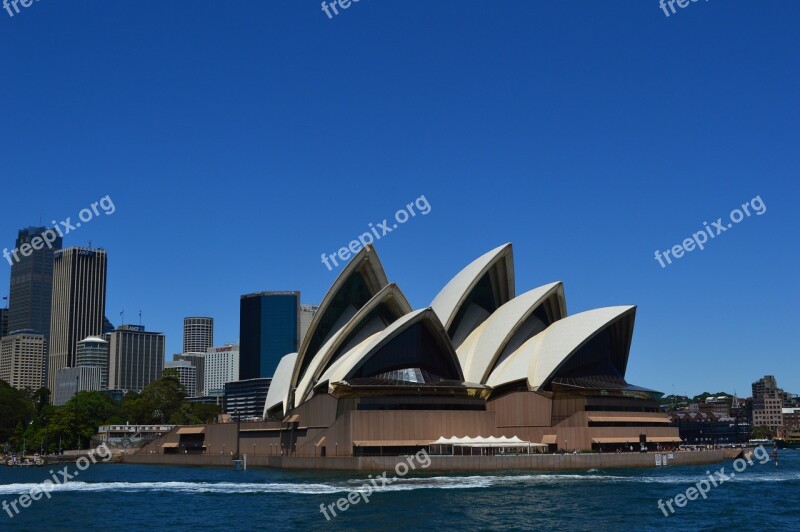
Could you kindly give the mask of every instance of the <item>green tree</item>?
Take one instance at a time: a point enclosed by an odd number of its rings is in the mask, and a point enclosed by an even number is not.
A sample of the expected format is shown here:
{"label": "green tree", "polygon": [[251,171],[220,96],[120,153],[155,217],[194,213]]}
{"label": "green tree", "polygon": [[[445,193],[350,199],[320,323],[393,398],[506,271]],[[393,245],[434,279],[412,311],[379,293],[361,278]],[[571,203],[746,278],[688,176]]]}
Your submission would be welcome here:
{"label": "green tree", "polygon": [[199,424],[203,421],[193,413],[192,405],[184,401],[179,408],[179,409],[172,413],[171,417],[169,419],[170,424],[186,425],[191,424]]}
{"label": "green tree", "polygon": [[727,398],[728,402],[732,402],[732,396],[725,392],[718,392],[714,394],[707,392],[706,392],[694,397],[691,402],[696,403],[704,403],[707,398],[712,397],[718,397],[723,396]]}
{"label": "green tree", "polygon": [[772,431],[768,426],[763,425],[761,426],[757,426],[753,428],[752,433],[752,439],[771,439],[775,436]]}
{"label": "green tree", "polygon": [[46,387],[42,387],[32,393],[30,397],[31,402],[35,408],[37,417],[41,418],[44,414],[46,408],[50,406],[51,391]]}
{"label": "green tree", "polygon": [[129,394],[124,400],[122,411],[123,416],[132,423],[144,424],[155,423],[166,423],[180,409],[186,395],[186,388],[173,376],[168,376],[152,382],[138,395]]}
{"label": "green tree", "polygon": [[63,408],[75,410],[77,416],[76,423],[81,442],[81,447],[84,448],[89,445],[91,437],[96,434],[99,425],[106,424],[117,415],[120,409],[119,405],[104,394],[96,391],[81,391],[66,403]]}
{"label": "green tree", "polygon": [[200,420],[199,423],[213,423],[222,410],[220,406],[208,404],[195,403],[191,403],[192,410],[195,416]]}
{"label": "green tree", "polygon": [[0,380],[0,442],[7,442],[16,443],[18,438],[24,437],[25,427],[27,427],[33,419],[35,415],[35,409],[24,393],[17,390],[4,381]]}
{"label": "green tree", "polygon": [[59,443],[62,449],[69,449],[77,447],[79,430],[77,424],[77,418],[75,410],[62,407],[55,407],[42,430],[42,437],[46,440],[48,450],[55,451],[59,449]]}
{"label": "green tree", "polygon": [[126,423],[137,424],[151,423],[150,413],[144,402],[140,400],[141,394],[134,392],[129,392],[124,397],[122,401],[121,412],[121,416]]}

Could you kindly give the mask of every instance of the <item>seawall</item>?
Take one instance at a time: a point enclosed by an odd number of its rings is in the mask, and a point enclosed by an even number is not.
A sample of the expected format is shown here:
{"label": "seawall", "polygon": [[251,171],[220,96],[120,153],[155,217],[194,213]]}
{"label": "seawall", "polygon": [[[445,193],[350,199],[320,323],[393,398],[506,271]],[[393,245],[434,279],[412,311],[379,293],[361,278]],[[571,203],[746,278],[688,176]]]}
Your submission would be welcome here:
{"label": "seawall", "polygon": [[[561,455],[555,454],[508,456],[441,456],[431,455],[431,464],[426,471],[467,472],[508,471],[512,470],[547,471],[656,467],[656,453],[627,453],[623,454],[597,454]],[[407,461],[403,456],[366,457],[317,457],[247,456],[247,466],[299,470],[382,471],[392,469],[401,461]],[[134,454],[123,456],[121,462],[131,464],[232,467],[232,457],[224,455],[190,455]],[[731,460],[742,454],[743,449],[726,449],[692,452],[672,452],[673,459],[668,461],[667,467],[710,464]]]}

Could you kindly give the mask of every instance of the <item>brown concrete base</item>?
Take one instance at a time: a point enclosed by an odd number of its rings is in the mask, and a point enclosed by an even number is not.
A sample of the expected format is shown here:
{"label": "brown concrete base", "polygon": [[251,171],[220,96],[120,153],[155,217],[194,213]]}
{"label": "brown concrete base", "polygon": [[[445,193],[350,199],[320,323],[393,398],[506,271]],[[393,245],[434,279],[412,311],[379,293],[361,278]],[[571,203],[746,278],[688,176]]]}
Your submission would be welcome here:
{"label": "brown concrete base", "polygon": [[[656,453],[628,453],[624,454],[542,455],[506,456],[430,456],[431,464],[425,471],[461,472],[522,470],[529,471],[550,471],[655,467]],[[378,471],[387,471],[394,468],[401,461],[407,462],[405,457],[392,456],[380,457],[307,457],[247,456],[247,467],[262,467],[301,470]],[[131,464],[199,466],[217,466],[232,467],[232,457],[223,455],[188,455],[138,454],[122,456],[122,462]],[[709,464],[731,460],[743,453],[740,449],[727,449],[695,452],[675,452],[667,467]],[[414,464],[419,468],[421,462],[414,460]]]}

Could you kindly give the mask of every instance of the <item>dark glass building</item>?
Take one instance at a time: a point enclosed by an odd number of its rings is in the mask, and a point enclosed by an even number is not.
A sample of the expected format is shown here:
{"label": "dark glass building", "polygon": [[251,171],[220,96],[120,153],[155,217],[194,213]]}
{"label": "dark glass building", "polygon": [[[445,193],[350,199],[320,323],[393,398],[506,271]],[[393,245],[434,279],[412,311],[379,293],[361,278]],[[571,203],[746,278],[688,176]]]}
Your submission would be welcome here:
{"label": "dark glass building", "polygon": [[223,410],[225,413],[230,414],[233,419],[244,420],[251,418],[261,418],[263,411],[263,407],[266,400],[271,380],[268,378],[256,378],[258,379],[241,380],[224,384]]}
{"label": "dark glass building", "polygon": [[0,308],[0,338],[8,335],[8,309],[4,308]]}
{"label": "dark glass building", "polygon": [[744,419],[711,412],[702,412],[681,411],[671,413],[672,424],[679,429],[680,437],[686,445],[706,445],[746,443],[750,439],[752,426]]}
{"label": "dark glass building", "polygon": [[62,238],[52,228],[40,227],[29,227],[20,230],[16,242],[17,256],[20,261],[14,261],[11,267],[11,274],[9,298],[8,331],[29,330],[45,336],[46,343],[45,350],[49,347],[54,258],[54,253],[62,248]]}
{"label": "dark glass building", "polygon": [[283,292],[263,292],[241,296],[240,307],[240,379],[243,380],[272,377],[282,357],[298,350],[299,336],[300,291],[285,291]]}

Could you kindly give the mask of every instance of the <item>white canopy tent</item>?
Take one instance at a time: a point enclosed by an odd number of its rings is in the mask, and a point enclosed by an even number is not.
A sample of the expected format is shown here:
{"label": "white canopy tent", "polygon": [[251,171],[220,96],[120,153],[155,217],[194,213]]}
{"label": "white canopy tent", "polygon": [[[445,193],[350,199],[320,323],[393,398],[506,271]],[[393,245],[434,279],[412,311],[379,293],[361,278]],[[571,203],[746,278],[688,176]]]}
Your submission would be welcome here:
{"label": "white canopy tent", "polygon": [[531,448],[540,449],[544,449],[549,448],[547,444],[538,443],[522,440],[516,435],[510,438],[505,436],[497,437],[494,436],[484,437],[479,436],[475,437],[456,437],[454,436],[449,438],[441,437],[437,440],[431,443],[431,445],[449,445],[453,447],[453,455],[455,447],[480,448],[500,448],[504,449],[515,448],[526,448],[529,455]]}

